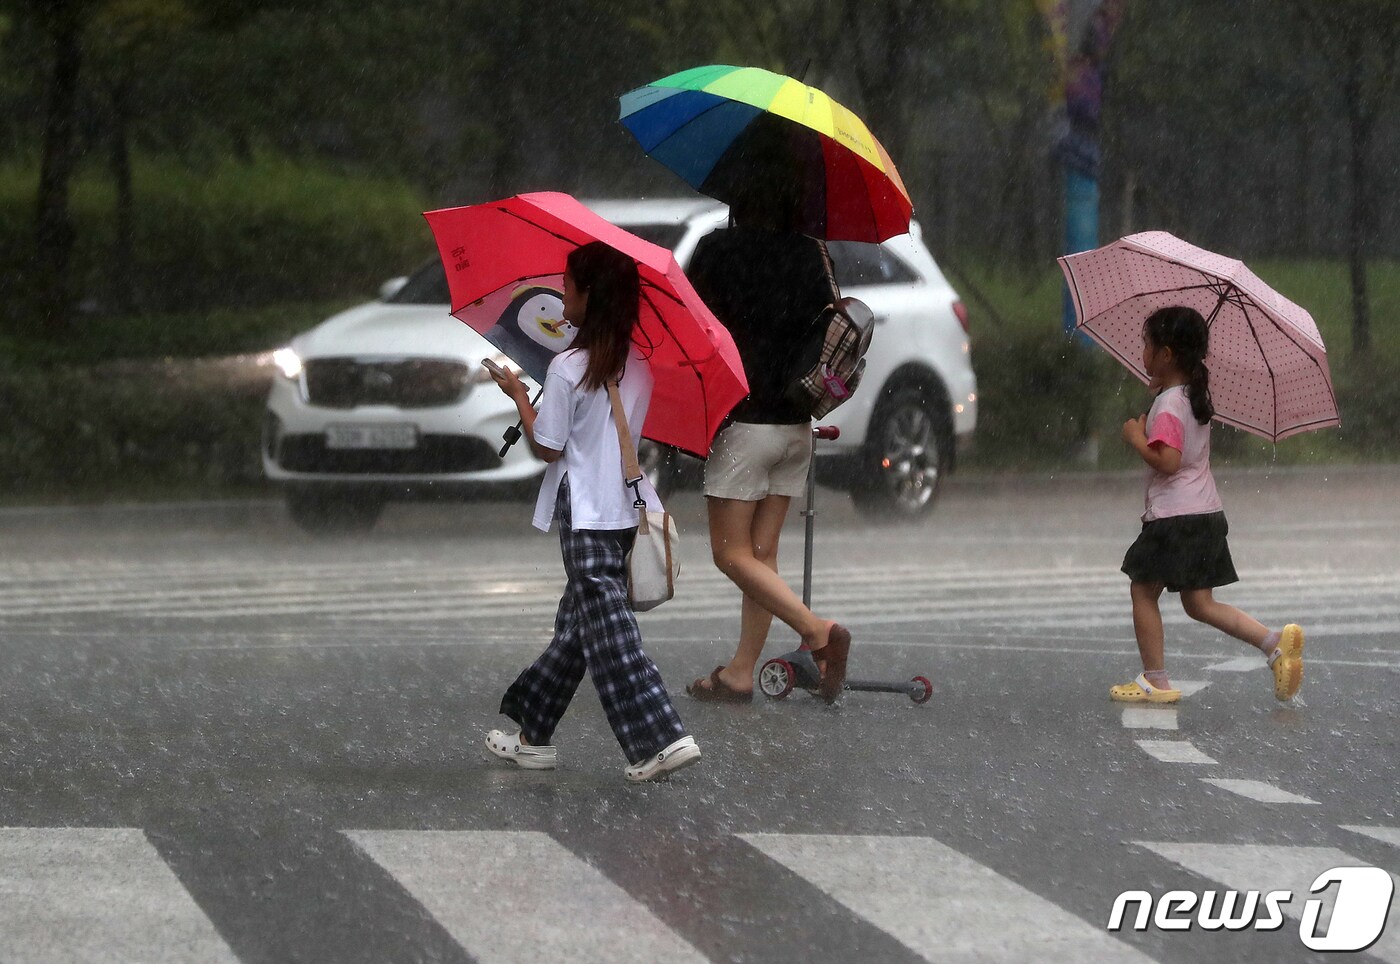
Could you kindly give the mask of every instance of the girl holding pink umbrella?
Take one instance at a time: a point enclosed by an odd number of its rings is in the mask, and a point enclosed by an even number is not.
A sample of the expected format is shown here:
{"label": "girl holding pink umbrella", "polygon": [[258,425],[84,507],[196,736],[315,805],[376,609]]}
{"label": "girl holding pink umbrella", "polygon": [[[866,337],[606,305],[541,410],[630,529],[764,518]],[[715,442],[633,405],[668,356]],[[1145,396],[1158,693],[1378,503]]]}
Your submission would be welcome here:
{"label": "girl holding pink umbrella", "polygon": [[1118,701],[1172,703],[1181,698],[1165,671],[1163,633],[1158,601],[1163,591],[1180,592],[1186,614],[1262,650],[1272,671],[1277,699],[1292,699],[1302,680],[1303,631],[1293,623],[1274,633],[1248,614],[1214,599],[1213,589],[1237,581],[1226,538],[1228,528],[1209,464],[1209,421],[1220,421],[1276,442],[1294,434],[1340,424],[1323,341],[1310,314],[1269,287],[1241,262],[1192,245],[1163,231],[1131,235],[1097,249],[1060,258],[1077,316],[1076,330],[1088,335],[1157,393],[1149,414],[1125,423],[1122,436],[1150,468],[1142,532],[1129,550],[1121,567],[1132,581],[1133,621],[1145,672],[1129,683],[1111,687],[1110,696]]}
{"label": "girl holding pink umbrella", "polygon": [[1262,651],[1274,675],[1276,698],[1290,700],[1302,682],[1304,633],[1293,623],[1274,633],[1247,613],[1214,598],[1213,589],[1238,581],[1227,543],[1228,525],[1209,465],[1209,423],[1214,414],[1205,359],[1209,337],[1205,319],[1191,307],[1169,307],[1154,312],[1143,325],[1143,365],[1157,394],[1149,414],[1124,423],[1123,438],[1152,471],[1148,482],[1142,531],[1125,556],[1121,570],[1130,577],[1134,627],[1144,670],[1134,681],[1110,688],[1111,699],[1123,702],[1171,703],[1180,700],[1181,690],[1172,688],[1164,663],[1164,634],[1158,599],[1164,590],[1179,593],[1186,614]]}

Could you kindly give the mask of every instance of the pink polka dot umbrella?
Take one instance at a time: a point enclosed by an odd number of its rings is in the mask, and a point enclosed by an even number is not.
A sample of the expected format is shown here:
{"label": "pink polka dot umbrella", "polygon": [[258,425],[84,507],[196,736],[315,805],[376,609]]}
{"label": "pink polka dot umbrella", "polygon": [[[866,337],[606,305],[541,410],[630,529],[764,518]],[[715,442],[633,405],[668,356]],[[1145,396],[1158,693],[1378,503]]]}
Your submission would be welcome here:
{"label": "pink polka dot umbrella", "polygon": [[1194,308],[1207,319],[1210,329],[1207,365],[1217,420],[1274,441],[1307,431],[1341,424],[1323,341],[1310,314],[1269,287],[1240,262],[1191,245],[1165,232],[1146,232],[1129,236],[1095,250],[1060,258],[1077,314],[1077,329],[1086,333],[1146,383],[1149,379],[1142,367],[1143,323],[1157,309],[1178,305]]}

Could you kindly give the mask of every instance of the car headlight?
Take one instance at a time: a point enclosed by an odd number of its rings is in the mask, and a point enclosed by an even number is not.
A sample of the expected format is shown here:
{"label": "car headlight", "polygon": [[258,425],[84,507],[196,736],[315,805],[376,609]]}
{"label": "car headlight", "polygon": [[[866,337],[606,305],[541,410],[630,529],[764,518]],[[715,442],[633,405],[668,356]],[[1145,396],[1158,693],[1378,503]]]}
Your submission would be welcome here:
{"label": "car headlight", "polygon": [[[523,369],[515,362],[503,353],[499,352],[489,357],[490,361],[503,368],[513,371],[517,376],[524,377]],[[470,376],[471,384],[482,384],[493,383],[493,377],[483,364],[474,368]]]}
{"label": "car headlight", "polygon": [[286,378],[295,379],[299,377],[303,369],[302,361],[295,351],[289,347],[284,347],[273,352],[272,360]]}

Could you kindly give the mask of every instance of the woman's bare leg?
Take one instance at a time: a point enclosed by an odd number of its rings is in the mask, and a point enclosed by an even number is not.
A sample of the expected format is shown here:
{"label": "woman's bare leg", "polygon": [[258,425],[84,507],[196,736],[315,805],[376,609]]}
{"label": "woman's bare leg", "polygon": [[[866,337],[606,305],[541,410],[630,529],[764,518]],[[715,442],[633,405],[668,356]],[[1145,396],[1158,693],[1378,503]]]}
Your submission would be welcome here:
{"label": "woman's bare leg", "polygon": [[754,549],[756,530],[761,535],[772,528],[777,505],[770,506],[760,515],[759,508],[763,503],[708,497],[707,501],[713,559],[717,567],[740,588],[748,599],[792,628],[812,650],[819,650],[825,646],[832,622],[815,616],[769,564],[756,556]]}
{"label": "woman's bare leg", "polygon": [[[742,597],[740,638],[735,655],[720,674],[723,682],[733,690],[751,691],[754,671],[768,637],[773,615],[746,592]],[[751,544],[754,557],[776,574],[778,570],[778,545],[782,527],[791,502],[790,496],[768,496],[756,504],[751,526]]]}

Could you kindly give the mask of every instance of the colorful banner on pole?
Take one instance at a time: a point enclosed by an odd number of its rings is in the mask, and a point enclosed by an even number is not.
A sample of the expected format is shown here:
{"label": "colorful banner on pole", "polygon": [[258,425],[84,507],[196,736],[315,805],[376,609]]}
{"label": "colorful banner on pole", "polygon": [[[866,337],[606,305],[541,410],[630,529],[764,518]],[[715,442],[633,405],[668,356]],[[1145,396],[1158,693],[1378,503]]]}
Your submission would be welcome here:
{"label": "colorful banner on pole", "polygon": [[[1035,0],[1048,28],[1047,45],[1057,67],[1049,99],[1056,119],[1052,150],[1063,171],[1064,223],[1064,255],[1076,253],[1098,247],[1099,193],[1098,179],[1102,163],[1100,128],[1107,61],[1112,38],[1123,18],[1127,0]],[[1062,320],[1066,333],[1075,331],[1074,309],[1066,291]]]}

